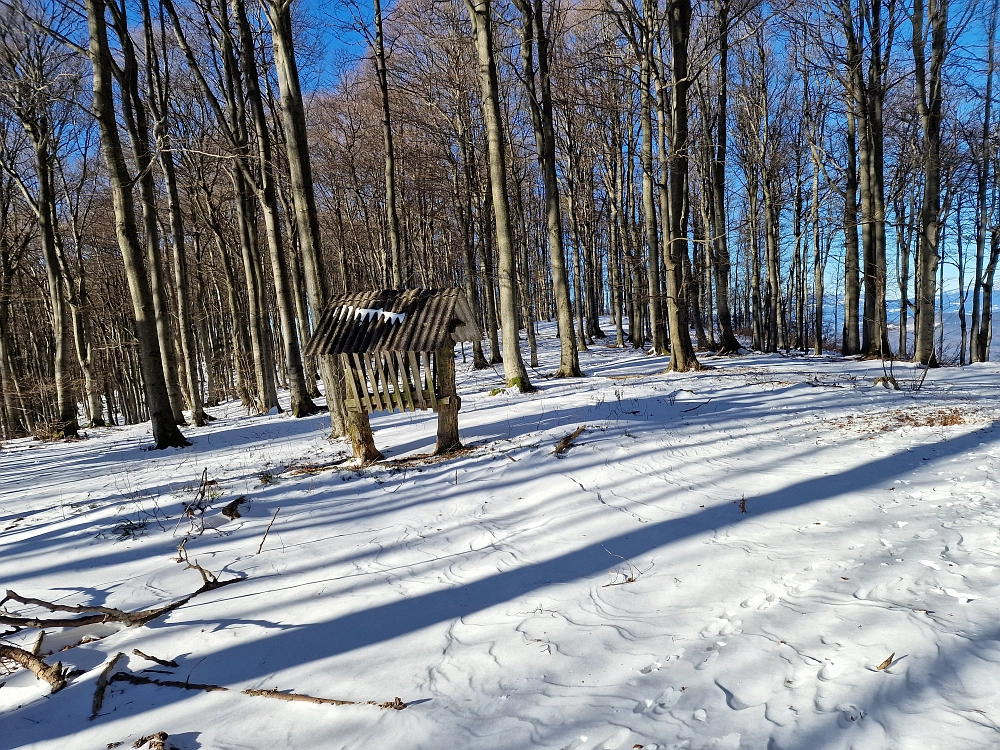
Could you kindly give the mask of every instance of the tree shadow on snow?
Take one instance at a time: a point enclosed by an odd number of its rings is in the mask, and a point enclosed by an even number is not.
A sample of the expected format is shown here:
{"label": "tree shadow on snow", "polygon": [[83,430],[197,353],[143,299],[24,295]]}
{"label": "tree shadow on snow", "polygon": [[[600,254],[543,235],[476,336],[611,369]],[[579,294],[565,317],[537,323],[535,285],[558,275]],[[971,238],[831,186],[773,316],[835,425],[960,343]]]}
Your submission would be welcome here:
{"label": "tree shadow on snow", "polygon": [[[731,506],[724,504],[704,508],[685,516],[646,524],[545,561],[514,567],[474,581],[362,609],[328,621],[288,627],[256,639],[237,642],[208,656],[200,668],[218,684],[250,686],[280,671],[362,649],[379,646],[431,626],[455,620],[525,597],[541,588],[604,576],[608,566],[608,549],[633,560],[678,541],[782,511],[882,485],[886,479],[978,448],[985,441],[997,439],[997,427],[992,425],[976,431],[871,460],[859,466],[808,478],[777,490],[756,495],[749,512],[734,518]],[[25,741],[39,741],[59,736],[56,724],[41,724],[19,729]],[[19,717],[30,718],[45,710],[37,704],[9,713],[5,723],[13,727]],[[159,691],[159,705],[185,700],[185,691]],[[820,736],[815,743],[799,742],[798,747],[823,747]],[[536,466],[537,471],[553,471],[550,464]],[[130,710],[126,704],[119,707],[118,717]],[[402,696],[405,701],[422,696]]]}

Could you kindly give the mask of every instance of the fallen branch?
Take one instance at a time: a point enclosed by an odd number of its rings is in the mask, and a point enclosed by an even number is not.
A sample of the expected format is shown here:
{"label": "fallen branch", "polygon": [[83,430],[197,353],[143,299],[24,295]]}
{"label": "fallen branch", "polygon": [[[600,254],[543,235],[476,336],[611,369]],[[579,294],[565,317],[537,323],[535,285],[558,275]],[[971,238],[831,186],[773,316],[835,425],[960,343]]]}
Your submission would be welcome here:
{"label": "fallen branch", "polygon": [[36,677],[49,683],[53,694],[66,687],[68,670],[64,668],[61,662],[51,665],[46,664],[42,659],[28,651],[15,646],[0,644],[0,659],[6,659],[14,662],[34,673]]}
{"label": "fallen branch", "polygon": [[553,452],[556,455],[560,455],[575,445],[574,440],[582,434],[586,427],[586,425],[581,425],[574,431],[560,440],[556,446]]}
{"label": "fallen branch", "polygon": [[263,536],[256,554],[260,554],[269,532],[275,520],[277,515],[280,510],[279,506],[275,511],[269,524]]}
{"label": "fallen branch", "polygon": [[[245,695],[259,697],[265,697],[292,702],[306,702],[315,704],[334,705],[371,705],[386,709],[402,710],[408,706],[397,696],[393,701],[379,703],[372,701],[355,701],[323,698],[302,694],[263,689],[249,689],[240,692]],[[187,681],[167,680],[161,680],[131,673],[121,672],[115,674],[109,681],[113,682],[118,681],[127,682],[133,684],[148,684],[192,690],[199,690],[208,692],[223,691],[229,692],[229,688],[220,685],[193,683]]]}
{"label": "fallen branch", "polygon": [[169,735],[165,732],[160,732],[139,738],[131,747],[138,748],[148,744],[149,750],[165,750],[165,744]]}
{"label": "fallen branch", "polygon": [[639,577],[649,570],[649,568],[645,571],[639,569],[627,558],[612,552],[602,545],[602,546],[608,554],[621,560],[628,566],[627,573],[625,569],[610,571],[609,574],[614,575],[621,575],[624,580],[612,582],[604,585],[601,587],[610,587],[622,585],[635,582]]}
{"label": "fallen branch", "polygon": [[118,652],[108,663],[99,675],[95,688],[95,692],[92,705],[92,713],[89,719],[93,719],[97,717],[103,705],[106,690],[108,682],[108,677],[120,659],[124,657],[124,652]]}
{"label": "fallen branch", "polygon": [[228,691],[228,688],[222,686],[210,684],[191,683],[187,681],[161,680],[140,675],[136,675],[128,672],[120,672],[115,674],[110,678],[109,682],[126,682],[137,685],[142,684],[149,684],[193,690],[199,690],[208,692],[221,691]]}
{"label": "fallen branch", "polygon": [[682,413],[686,413],[694,411],[712,401],[711,396],[707,401],[700,403],[693,407],[686,409],[682,410]]}
{"label": "fallen branch", "polygon": [[21,628],[38,628],[75,627],[93,624],[114,622],[123,624],[128,627],[141,626],[170,612],[184,605],[196,596],[242,580],[243,576],[222,580],[196,563],[189,563],[181,544],[182,557],[178,561],[187,563],[187,567],[198,570],[203,580],[203,585],[192,593],[170,604],[135,612],[129,612],[116,608],[88,605],[61,605],[30,597],[24,597],[11,590],[6,591],[6,595],[0,602],[0,607],[10,601],[30,606],[34,606],[53,612],[80,613],[86,616],[74,618],[48,618],[22,617],[0,611],[0,624],[11,625]]}
{"label": "fallen branch", "polygon": [[245,695],[266,697],[293,702],[306,702],[315,704],[338,705],[377,705],[379,708],[401,710],[408,706],[397,696],[392,702],[377,703],[372,701],[364,702],[345,700],[323,698],[302,694],[281,692],[277,690],[248,689],[241,692]]}
{"label": "fallen branch", "polygon": [[352,705],[357,703],[354,701],[323,698],[316,697],[303,694],[289,693],[285,693],[275,690],[248,689],[243,691],[243,694],[250,696],[268,697],[286,701],[297,702],[305,702],[317,704],[340,705]]}
{"label": "fallen branch", "polygon": [[175,668],[179,667],[179,664],[173,660],[166,660],[146,654],[138,649],[133,649],[132,653],[135,655],[163,666]]}

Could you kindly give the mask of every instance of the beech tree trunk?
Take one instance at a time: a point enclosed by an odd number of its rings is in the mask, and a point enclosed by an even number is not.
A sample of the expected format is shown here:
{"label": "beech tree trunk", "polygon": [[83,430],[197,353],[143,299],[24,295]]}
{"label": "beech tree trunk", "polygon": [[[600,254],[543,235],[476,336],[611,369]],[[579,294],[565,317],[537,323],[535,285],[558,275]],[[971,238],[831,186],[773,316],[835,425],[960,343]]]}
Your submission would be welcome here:
{"label": "beech tree trunk", "polygon": [[[317,319],[322,312],[327,300],[326,286],[321,269],[322,252],[309,149],[305,124],[306,118],[295,56],[289,0],[269,1],[267,8],[272,30],[272,37],[280,94],[280,113],[286,136],[286,146],[294,211],[310,305]],[[355,458],[364,464],[381,459],[383,455],[375,448],[368,412],[349,412],[344,408],[345,392],[344,376],[334,356],[325,355],[320,357],[321,372],[326,386],[328,406],[335,434],[342,435],[346,433],[351,440]]]}
{"label": "beech tree trunk", "polygon": [[155,449],[190,445],[178,428],[172,410],[164,376],[151,289],[143,265],[143,253],[138,234],[131,194],[132,179],[128,172],[118,129],[112,86],[112,63],[105,16],[105,0],[86,0],[89,41],[89,54],[93,70],[93,113],[100,127],[102,145],[107,165],[114,210],[116,235],[122,254],[133,307],[147,407],[150,415]]}
{"label": "beech tree trunk", "polygon": [[939,260],[939,243],[941,200],[941,127],[943,115],[942,72],[946,51],[949,0],[930,0],[927,4],[927,26],[931,36],[931,55],[929,71],[926,58],[925,0],[914,0],[912,22],[917,106],[923,134],[922,152],[924,177],[923,201],[920,213],[920,238],[917,263],[919,271],[914,361],[930,367],[938,365],[934,344],[936,280]]}
{"label": "beech tree trunk", "polygon": [[499,99],[499,83],[493,48],[491,0],[465,0],[474,30],[478,57],[484,122],[487,135],[489,171],[497,242],[501,329],[503,342],[503,359],[505,378],[508,387],[517,387],[523,394],[535,390],[530,383],[520,350],[517,319],[516,286],[512,230],[510,221],[505,158]]}
{"label": "beech tree trunk", "polygon": [[[520,29],[522,71],[534,134],[537,157],[543,183],[550,268],[560,345],[560,364],[554,377],[582,377],[574,328],[563,241],[561,207],[556,166],[555,135],[549,66],[549,44],[541,0],[515,0],[523,20]],[[534,60],[534,49],[537,37],[538,81],[537,88]],[[540,97],[536,88],[541,89]]]}
{"label": "beech tree trunk", "polygon": [[731,260],[729,251],[726,203],[726,169],[728,122],[727,116],[728,89],[729,15],[729,0],[715,0],[719,51],[718,62],[718,84],[715,141],[711,171],[712,205],[710,230],[712,237],[712,264],[715,276],[715,300],[720,339],[720,354],[736,354],[740,346],[733,329],[729,290],[731,267]]}
{"label": "beech tree trunk", "polygon": [[[403,289],[405,277],[397,207],[395,168],[395,157],[389,97],[388,77],[384,44],[382,7],[380,0],[373,0],[375,35],[373,47],[375,64],[379,85],[382,114],[382,122],[385,168],[385,193],[387,226],[389,243],[389,255],[392,286],[397,289]],[[290,0],[280,3],[286,7],[290,5]]]}
{"label": "beech tree trunk", "polygon": [[688,170],[688,92],[690,85],[688,66],[688,49],[692,9],[690,0],[668,0],[668,26],[671,43],[671,110],[670,149],[666,156],[669,167],[668,189],[670,201],[668,221],[670,230],[664,235],[669,244],[664,253],[667,282],[667,315],[669,324],[671,369],[680,372],[700,368],[690,337],[688,310],[683,277],[683,258],[688,255],[688,209],[687,192]]}

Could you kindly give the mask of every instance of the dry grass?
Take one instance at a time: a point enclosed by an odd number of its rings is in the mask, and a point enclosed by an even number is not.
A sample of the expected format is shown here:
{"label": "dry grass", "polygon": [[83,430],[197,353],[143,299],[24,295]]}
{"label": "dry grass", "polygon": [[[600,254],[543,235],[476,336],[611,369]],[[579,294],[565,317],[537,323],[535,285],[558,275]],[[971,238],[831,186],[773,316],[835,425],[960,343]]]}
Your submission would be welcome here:
{"label": "dry grass", "polygon": [[893,410],[880,414],[850,415],[834,422],[834,426],[847,430],[870,433],[881,433],[905,428],[958,426],[973,421],[969,414],[958,408],[952,407],[918,411]]}

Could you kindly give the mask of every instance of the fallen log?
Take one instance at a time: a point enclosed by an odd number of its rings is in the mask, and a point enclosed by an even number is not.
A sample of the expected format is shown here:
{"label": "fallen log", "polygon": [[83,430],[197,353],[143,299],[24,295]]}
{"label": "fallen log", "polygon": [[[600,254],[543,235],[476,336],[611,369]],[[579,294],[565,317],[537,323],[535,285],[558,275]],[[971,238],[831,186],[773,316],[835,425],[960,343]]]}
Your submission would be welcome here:
{"label": "fallen log", "polygon": [[89,719],[93,719],[97,717],[103,705],[106,690],[109,676],[120,659],[124,657],[124,652],[118,652],[108,663],[101,672],[96,683],[94,697],[92,705],[92,713]]}
{"label": "fallen log", "polygon": [[49,683],[53,694],[66,687],[68,670],[59,662],[53,665],[46,664],[41,658],[30,652],[15,646],[0,644],[0,659],[6,659],[14,662],[34,673],[36,677]]}

